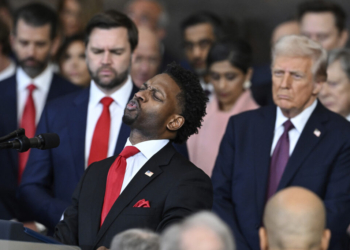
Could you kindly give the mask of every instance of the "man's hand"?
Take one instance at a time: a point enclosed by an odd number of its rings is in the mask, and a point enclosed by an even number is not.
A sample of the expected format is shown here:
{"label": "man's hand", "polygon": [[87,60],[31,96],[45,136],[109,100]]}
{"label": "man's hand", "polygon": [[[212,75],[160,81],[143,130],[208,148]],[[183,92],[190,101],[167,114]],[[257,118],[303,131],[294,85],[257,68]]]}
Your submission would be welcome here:
{"label": "man's hand", "polygon": [[96,250],[110,250],[106,248],[107,247],[101,246]]}

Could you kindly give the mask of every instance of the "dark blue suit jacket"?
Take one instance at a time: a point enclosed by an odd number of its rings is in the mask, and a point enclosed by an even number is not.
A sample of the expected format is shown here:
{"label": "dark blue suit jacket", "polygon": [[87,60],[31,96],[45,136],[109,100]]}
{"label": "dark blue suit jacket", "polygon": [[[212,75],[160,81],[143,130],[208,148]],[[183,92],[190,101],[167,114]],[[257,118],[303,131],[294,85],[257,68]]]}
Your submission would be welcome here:
{"label": "dark blue suit jacket", "polygon": [[[17,179],[18,173],[18,152],[12,149],[5,150],[0,150],[0,219],[8,219],[17,218],[23,220],[27,219],[25,215],[18,205],[16,198],[16,193],[18,185]],[[0,82],[0,137],[8,134],[18,128],[17,111],[16,74]],[[58,75],[54,74],[47,98],[47,101],[51,100],[79,89],[79,88],[69,82]]]}
{"label": "dark blue suit jacket", "polygon": [[[213,210],[225,221],[229,224],[233,231],[236,239],[237,249],[244,250],[259,250],[258,230],[262,223],[262,219],[266,198],[270,161],[270,153],[274,132],[276,113],[276,106],[267,106],[254,111],[249,111],[230,118],[225,135],[222,140],[212,177],[214,192],[214,201]],[[305,126],[294,150],[289,160],[277,190],[290,186],[302,186],[316,193],[324,201],[327,211],[327,227],[332,230],[331,249],[342,250],[347,239],[346,229],[350,222],[350,123],[340,116],[328,110],[319,103],[318,104]],[[318,138],[314,133],[316,128],[322,133]]]}
{"label": "dark blue suit jacket", "polygon": [[[85,140],[87,116],[89,96],[89,87],[79,92],[73,93],[49,103],[44,111],[40,122],[38,126],[37,133],[57,133],[60,138],[60,147],[49,150],[32,150],[25,170],[22,177],[22,181],[19,190],[19,198],[21,202],[29,211],[35,220],[47,226],[51,232],[59,221],[64,211],[71,204],[71,197],[78,183],[84,172],[85,166]],[[130,133],[130,128],[122,122],[114,154],[119,154],[122,150]],[[134,86],[129,98],[130,100],[138,90]]]}

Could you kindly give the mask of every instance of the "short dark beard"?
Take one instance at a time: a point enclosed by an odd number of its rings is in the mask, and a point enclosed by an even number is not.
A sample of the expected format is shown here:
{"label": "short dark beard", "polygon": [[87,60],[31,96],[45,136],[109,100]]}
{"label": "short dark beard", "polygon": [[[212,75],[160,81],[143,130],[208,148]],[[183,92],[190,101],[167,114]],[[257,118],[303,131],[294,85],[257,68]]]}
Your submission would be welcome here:
{"label": "short dark beard", "polygon": [[119,74],[113,69],[110,68],[110,70],[112,70],[116,76],[116,77],[112,79],[109,83],[105,84],[102,84],[98,76],[98,72],[100,69],[95,74],[88,68],[90,74],[92,79],[96,84],[97,85],[102,88],[108,90],[110,90],[120,85],[125,82],[128,77],[129,72],[128,69],[126,71],[122,72]]}
{"label": "short dark beard", "polygon": [[135,117],[131,117],[125,114],[125,111],[124,114],[122,118],[123,123],[124,123],[129,126],[130,126],[134,123],[138,116],[138,113]]}
{"label": "short dark beard", "polygon": [[[26,74],[32,78],[34,78],[41,74],[44,71],[48,64],[48,56],[45,60],[41,61],[35,60],[34,58],[30,57],[18,61],[19,66],[23,69]],[[25,62],[29,60],[33,60],[37,62],[37,66],[27,66],[26,67]]]}

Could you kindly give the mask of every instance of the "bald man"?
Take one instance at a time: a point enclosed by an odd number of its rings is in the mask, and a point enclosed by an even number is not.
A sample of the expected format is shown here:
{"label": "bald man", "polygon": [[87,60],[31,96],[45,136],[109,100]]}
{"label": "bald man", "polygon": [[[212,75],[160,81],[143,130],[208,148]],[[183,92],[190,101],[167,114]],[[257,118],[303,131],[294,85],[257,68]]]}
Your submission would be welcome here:
{"label": "bald man", "polygon": [[287,21],[280,24],[273,30],[273,32],[271,40],[272,45],[276,43],[281,37],[288,35],[298,35],[300,34],[300,30],[298,21],[294,20],[290,20],[292,21]]}
{"label": "bald man", "polygon": [[154,31],[157,35],[160,40],[164,40],[166,33],[165,27],[166,28],[168,21],[168,15],[165,9],[165,7],[156,0],[129,0],[125,6],[124,11],[134,22],[138,27],[146,27]]}
{"label": "bald man", "polygon": [[154,32],[147,28],[141,27],[138,28],[139,34],[139,42],[133,54],[132,60],[131,73],[131,77],[136,86],[141,87],[143,83],[155,76],[158,72],[161,61],[161,54],[160,43],[157,36]]}
{"label": "bald man", "polygon": [[305,249],[312,250],[327,250],[331,234],[329,229],[325,229],[326,217],[324,205],[320,198],[310,191],[304,188],[298,187],[291,187],[280,191],[273,196],[268,202],[265,208],[263,220],[265,227],[261,227],[259,231],[260,243],[261,250],[278,250],[285,249],[292,250],[296,249],[301,250]]}

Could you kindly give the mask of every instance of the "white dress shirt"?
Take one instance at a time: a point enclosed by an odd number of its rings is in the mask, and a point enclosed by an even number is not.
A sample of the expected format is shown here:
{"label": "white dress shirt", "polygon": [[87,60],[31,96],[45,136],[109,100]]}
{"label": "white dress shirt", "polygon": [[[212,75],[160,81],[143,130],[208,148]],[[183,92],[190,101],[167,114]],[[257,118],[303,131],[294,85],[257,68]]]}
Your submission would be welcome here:
{"label": "white dress shirt", "polygon": [[[295,117],[290,119],[294,126],[294,128],[290,130],[288,134],[289,136],[289,141],[290,145],[289,150],[289,155],[291,155],[303,130],[307,122],[317,105],[317,100],[315,100],[312,104]],[[274,150],[276,146],[279,139],[283,133],[284,132],[284,128],[283,123],[287,121],[289,119],[288,118],[284,116],[280,108],[278,106],[277,109],[276,120],[275,125],[274,136],[270,154],[272,156]]]}
{"label": "white dress shirt", "polygon": [[51,65],[48,65],[44,71],[34,79],[30,78],[24,71],[21,67],[17,68],[16,78],[17,84],[17,115],[19,124],[20,124],[25,105],[28,97],[29,91],[27,88],[30,84],[35,84],[36,88],[33,92],[33,97],[35,109],[36,117],[36,124],[39,122],[41,114],[44,108],[49,90],[51,85],[51,82],[53,77],[53,73]]}
{"label": "white dress shirt", "polygon": [[11,59],[10,65],[1,72],[0,73],[0,81],[1,81],[15,74],[16,70],[16,65]]}
{"label": "white dress shirt", "polygon": [[[128,102],[133,86],[132,81],[130,76],[128,76],[127,82],[119,89],[111,95],[109,96],[114,100],[109,107],[111,118],[110,133],[109,137],[108,152],[107,157],[113,156],[114,154],[116,144],[122,122],[122,118],[124,113],[124,110]],[[86,132],[85,139],[85,169],[87,165],[90,152],[91,144],[92,139],[96,124],[103,110],[103,104],[99,101],[106,96],[96,85],[96,84],[92,79],[90,87],[90,94],[88,107],[87,120]]]}
{"label": "white dress shirt", "polygon": [[346,118],[349,122],[350,120],[350,113]]}
{"label": "white dress shirt", "polygon": [[134,146],[140,150],[140,152],[131,157],[127,158],[126,163],[127,161],[127,165],[121,190],[121,192],[124,190],[136,174],[144,165],[149,159],[165,146],[165,145],[170,141],[166,139],[156,140],[151,140],[139,143],[135,145],[132,145],[128,137],[125,147],[128,146]]}
{"label": "white dress shirt", "polygon": [[206,90],[210,92],[210,96],[209,94],[208,98],[210,102],[214,94],[214,88],[212,84],[213,83],[208,82],[210,83],[206,83],[203,78],[201,78],[199,79],[203,90],[205,91]]}

